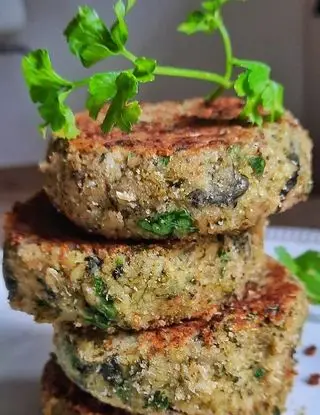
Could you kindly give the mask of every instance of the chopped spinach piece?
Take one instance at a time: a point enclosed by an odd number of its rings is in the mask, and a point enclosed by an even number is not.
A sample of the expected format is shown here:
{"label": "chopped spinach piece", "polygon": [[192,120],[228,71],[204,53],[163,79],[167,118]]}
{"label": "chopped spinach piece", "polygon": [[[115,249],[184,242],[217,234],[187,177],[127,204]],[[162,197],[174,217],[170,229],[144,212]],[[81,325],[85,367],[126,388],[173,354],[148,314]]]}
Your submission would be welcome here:
{"label": "chopped spinach piece", "polygon": [[103,262],[101,259],[94,255],[90,255],[92,256],[88,256],[84,259],[87,261],[87,266],[86,268],[88,273],[92,275],[96,274],[101,268]]}
{"label": "chopped spinach piece", "polygon": [[102,297],[104,296],[106,292],[105,285],[101,277],[95,276],[94,279],[94,289],[95,293],[97,296]]}
{"label": "chopped spinach piece", "polygon": [[169,164],[170,160],[170,156],[160,156],[159,158],[158,156],[157,163],[159,165],[165,167]]}
{"label": "chopped spinach piece", "polygon": [[116,388],[116,393],[118,397],[123,401],[121,402],[127,403],[130,399],[131,393],[131,389],[128,382],[126,380],[124,383]]}
{"label": "chopped spinach piece", "polygon": [[230,256],[228,252],[223,249],[219,249],[218,254],[218,256],[223,264],[225,264],[230,260]]}
{"label": "chopped spinach piece", "polygon": [[126,378],[125,369],[120,365],[119,361],[118,356],[114,355],[102,364],[101,367],[100,372],[105,381],[106,381],[116,389],[116,393],[119,398],[124,402],[128,402],[130,398],[131,393],[131,389],[130,384]]}
{"label": "chopped spinach piece", "polygon": [[117,311],[115,308],[112,300],[106,300],[97,307],[95,308],[93,307],[87,307],[84,314],[84,318],[87,323],[95,326],[101,329],[106,329],[110,326],[110,322],[115,320],[117,315]]}
{"label": "chopped spinach piece", "polygon": [[247,160],[249,164],[256,176],[260,176],[259,177],[263,175],[265,169],[266,163],[263,157],[259,156],[254,156],[256,157],[251,157]]}
{"label": "chopped spinach piece", "polygon": [[178,210],[174,211],[153,215],[155,216],[147,218],[138,221],[138,225],[144,230],[157,235],[162,236],[180,236],[185,234],[194,232],[197,230],[194,226],[192,217],[191,217],[190,213],[185,210]]}
{"label": "chopped spinach piece", "polygon": [[163,410],[167,410],[170,406],[168,397],[162,392],[158,391],[157,391],[152,395],[145,399],[145,408],[150,407],[156,410],[157,411]]}
{"label": "chopped spinach piece", "polygon": [[264,368],[260,367],[259,367],[254,370],[254,377],[258,379],[260,379],[264,377],[266,373],[266,370]]}
{"label": "chopped spinach piece", "polygon": [[103,261],[99,258],[95,256],[90,256],[86,258],[87,262],[87,270],[93,278],[93,284],[94,292],[97,298],[97,304],[88,306],[85,311],[84,318],[88,324],[91,324],[101,329],[105,329],[109,327],[110,321],[114,321],[117,315],[117,311],[114,305],[113,299],[107,295],[107,288],[102,278],[98,275]]}

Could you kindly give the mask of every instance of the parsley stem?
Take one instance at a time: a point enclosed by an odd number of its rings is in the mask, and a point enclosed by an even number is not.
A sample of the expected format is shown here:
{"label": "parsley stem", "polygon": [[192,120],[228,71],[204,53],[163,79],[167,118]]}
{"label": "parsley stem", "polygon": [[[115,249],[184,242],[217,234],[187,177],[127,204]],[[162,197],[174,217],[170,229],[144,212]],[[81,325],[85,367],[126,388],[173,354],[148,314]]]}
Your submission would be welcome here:
{"label": "parsley stem", "polygon": [[[157,66],[154,72],[157,75],[177,77],[192,78],[194,79],[205,80],[216,83],[226,88],[230,87],[229,82],[223,77],[219,75],[212,73],[199,70],[186,69],[166,66]],[[121,54],[130,61],[134,63],[137,58],[133,53],[124,48]]]}
{"label": "parsley stem", "polygon": [[158,75],[189,78],[202,80],[216,83],[223,87],[228,88],[230,87],[230,81],[221,76],[217,74],[198,70],[179,68],[167,66],[157,66],[154,72],[157,76]]}
{"label": "parsley stem", "polygon": [[129,60],[134,63],[136,61],[137,57],[132,53],[126,49],[124,48],[121,53],[123,56]]}
{"label": "parsley stem", "polygon": [[[220,16],[218,28],[224,44],[225,52],[226,65],[225,74],[225,78],[230,81],[231,75],[232,77],[233,67],[233,51],[230,36],[224,24],[222,17]],[[221,86],[218,88],[212,93],[208,96],[207,100],[210,101],[214,100],[222,94],[226,88]]]}
{"label": "parsley stem", "polygon": [[73,83],[73,88],[76,87],[76,88],[88,85],[90,81],[90,77],[86,78],[84,78],[78,81],[71,82]]}

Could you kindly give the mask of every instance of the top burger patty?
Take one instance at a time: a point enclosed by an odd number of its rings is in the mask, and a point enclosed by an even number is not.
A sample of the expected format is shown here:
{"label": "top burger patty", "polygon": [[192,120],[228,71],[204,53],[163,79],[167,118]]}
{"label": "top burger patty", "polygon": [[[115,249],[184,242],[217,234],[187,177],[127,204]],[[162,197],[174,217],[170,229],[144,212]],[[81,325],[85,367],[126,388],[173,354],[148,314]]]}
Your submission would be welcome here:
{"label": "top burger patty", "polygon": [[99,124],[102,120],[94,121],[85,112],[77,115],[77,123],[81,133],[76,139],[69,141],[58,138],[52,141],[46,161],[42,166],[45,177],[45,189],[54,204],[73,221],[90,231],[101,234],[109,238],[135,238],[139,239],[194,238],[196,234],[215,234],[248,228],[274,212],[284,210],[301,200],[305,199],[311,188],[311,143],[308,135],[290,113],[286,113],[280,121],[275,123],[266,123],[261,127],[240,123],[239,116],[242,105],[240,100],[232,98],[222,98],[209,105],[199,98],[182,102],[166,102],[144,105],[142,118],[130,134],[115,130],[107,134],[102,134]]}

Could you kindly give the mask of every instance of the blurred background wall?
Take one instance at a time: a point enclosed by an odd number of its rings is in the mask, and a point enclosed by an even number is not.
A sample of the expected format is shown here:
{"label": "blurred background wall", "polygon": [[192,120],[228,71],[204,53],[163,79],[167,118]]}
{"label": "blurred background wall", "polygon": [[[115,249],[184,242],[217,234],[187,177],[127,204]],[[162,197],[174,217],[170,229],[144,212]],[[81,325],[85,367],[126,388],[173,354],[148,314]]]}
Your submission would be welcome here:
{"label": "blurred background wall", "polygon": [[[273,67],[273,77],[283,83],[286,88],[286,104],[302,120],[306,120],[305,101],[305,34],[304,27],[305,4],[304,0],[252,0],[245,3],[235,1],[226,8],[226,19],[231,32],[235,50],[240,57],[265,60]],[[137,54],[156,58],[163,64],[223,70],[223,53],[219,37],[199,35],[188,38],[176,32],[176,27],[188,12],[198,7],[200,0],[138,0],[137,5],[129,17],[130,33],[130,48]],[[38,163],[44,153],[45,145],[37,133],[38,115],[30,102],[20,72],[21,55],[0,54],[0,167]],[[68,51],[62,35],[62,31],[82,1],[76,0],[21,0],[25,3],[27,17],[26,24],[19,34],[10,36],[6,40],[32,48],[48,48],[51,52],[54,66],[64,76],[74,78],[82,77],[86,72]],[[187,97],[202,94],[208,91],[208,85],[201,82],[163,78],[159,78],[156,83],[142,87],[141,98],[151,100]],[[87,0],[83,3],[93,6],[109,23],[112,19],[112,0]],[[124,62],[112,59],[100,65],[99,70],[106,70],[123,66]],[[75,110],[82,109],[84,97],[82,93],[72,97],[71,104]],[[5,13],[5,9],[0,7],[1,14]],[[7,4],[12,0],[5,0]],[[0,36],[3,43],[4,37]]]}

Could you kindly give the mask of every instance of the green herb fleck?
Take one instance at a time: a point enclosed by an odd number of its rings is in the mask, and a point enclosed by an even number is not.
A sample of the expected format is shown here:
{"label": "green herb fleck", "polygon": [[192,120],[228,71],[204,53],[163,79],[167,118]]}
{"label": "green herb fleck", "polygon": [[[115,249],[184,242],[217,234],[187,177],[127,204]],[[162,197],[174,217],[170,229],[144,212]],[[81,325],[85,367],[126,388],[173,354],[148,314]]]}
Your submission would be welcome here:
{"label": "green herb fleck", "polygon": [[180,236],[184,235],[188,233],[196,232],[197,229],[194,226],[193,220],[189,212],[185,210],[177,210],[175,211],[167,212],[165,213],[157,214],[152,217],[140,220],[138,224],[142,229],[151,233],[161,236]]}
{"label": "green herb fleck", "polygon": [[295,258],[283,247],[276,247],[276,253],[278,258],[281,263],[288,268],[290,272],[296,276],[303,284],[305,288],[307,294],[311,302],[314,303],[320,304],[320,252],[310,250]]}
{"label": "green herb fleck", "polygon": [[221,262],[225,265],[230,259],[230,256],[228,252],[223,249],[219,249],[218,253],[218,257],[219,257]]}
{"label": "green herb fleck", "polygon": [[167,410],[170,406],[168,397],[162,392],[158,391],[155,392],[155,393],[147,398],[145,402],[145,408],[150,407],[156,410],[157,411],[163,410]]}
{"label": "green herb fleck", "polygon": [[84,314],[84,319],[87,323],[104,330],[110,326],[110,322],[115,320],[117,315],[117,311],[114,306],[112,301],[110,301],[100,305],[99,308],[89,307],[86,308]]}
{"label": "green herb fleck", "polygon": [[100,297],[102,297],[104,296],[106,292],[105,285],[101,277],[95,276],[94,277],[94,290],[96,295]]}
{"label": "green herb fleck", "polygon": [[250,157],[248,160],[250,166],[254,172],[256,176],[262,176],[264,172],[266,164],[265,160],[260,156],[256,156],[254,157]]}
{"label": "green herb fleck", "polygon": [[259,367],[254,370],[254,377],[258,379],[260,379],[264,377],[266,373],[265,369],[261,367]]}
{"label": "green herb fleck", "polygon": [[105,380],[116,389],[116,393],[123,402],[128,402],[130,398],[131,392],[131,388],[130,383],[126,377],[125,368],[119,363],[119,359],[117,355],[114,355],[103,363],[101,366],[100,372],[104,379]]}
{"label": "green herb fleck", "polygon": [[169,164],[170,160],[170,156],[161,156],[159,157],[158,158],[158,165],[166,167]]}

